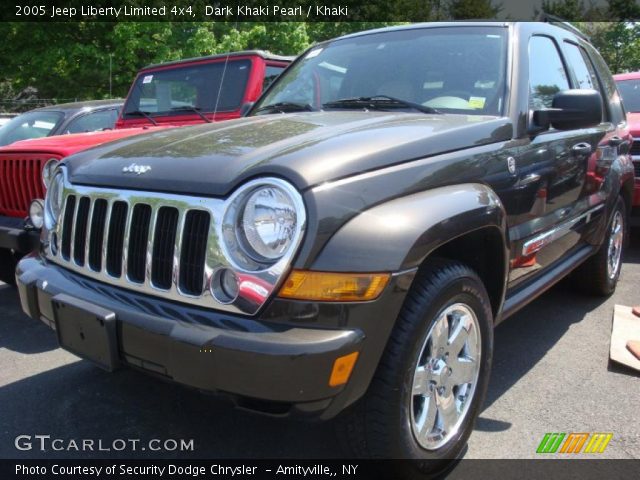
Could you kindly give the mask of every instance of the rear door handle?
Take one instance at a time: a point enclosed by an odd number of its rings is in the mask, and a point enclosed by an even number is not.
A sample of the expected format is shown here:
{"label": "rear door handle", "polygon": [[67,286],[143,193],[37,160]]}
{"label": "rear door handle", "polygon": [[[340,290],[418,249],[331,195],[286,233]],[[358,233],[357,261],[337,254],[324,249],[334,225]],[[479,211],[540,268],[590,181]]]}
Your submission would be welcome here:
{"label": "rear door handle", "polygon": [[590,144],[585,142],[582,142],[575,145],[571,148],[572,154],[576,156],[584,156],[588,155],[592,152],[592,148]]}

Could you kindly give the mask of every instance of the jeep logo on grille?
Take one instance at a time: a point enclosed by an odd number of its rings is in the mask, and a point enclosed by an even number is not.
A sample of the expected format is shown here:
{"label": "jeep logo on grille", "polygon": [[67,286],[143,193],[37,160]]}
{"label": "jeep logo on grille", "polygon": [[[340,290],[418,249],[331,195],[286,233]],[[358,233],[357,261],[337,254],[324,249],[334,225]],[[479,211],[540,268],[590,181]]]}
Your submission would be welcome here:
{"label": "jeep logo on grille", "polygon": [[134,173],[138,175],[144,174],[145,173],[151,170],[151,166],[145,165],[139,165],[133,162],[130,166],[123,167],[122,172],[125,173]]}

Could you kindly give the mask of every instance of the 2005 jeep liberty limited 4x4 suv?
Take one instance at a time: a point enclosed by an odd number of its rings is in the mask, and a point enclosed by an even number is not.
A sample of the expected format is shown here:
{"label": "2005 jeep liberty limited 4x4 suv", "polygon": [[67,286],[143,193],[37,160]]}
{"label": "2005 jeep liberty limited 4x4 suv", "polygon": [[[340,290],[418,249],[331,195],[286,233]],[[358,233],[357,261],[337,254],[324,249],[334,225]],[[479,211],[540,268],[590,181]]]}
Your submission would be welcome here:
{"label": "2005 jeep liberty limited 4x4 suv", "polygon": [[625,116],[614,82],[601,57],[583,37],[566,26],[542,23],[446,23],[404,26],[355,34],[313,46],[275,81],[244,118],[224,123],[153,132],[82,152],[62,161],[49,186],[40,251],[20,261],[16,273],[23,310],[56,330],[61,346],[110,370],[125,364],[199,389],[227,394],[241,406],[267,412],[328,419],[341,414],[342,435],[359,456],[437,459],[456,457],[464,446],[483,403],[492,363],[492,328],[578,267],[585,287],[597,294],[611,294],[618,279],[634,179]]}

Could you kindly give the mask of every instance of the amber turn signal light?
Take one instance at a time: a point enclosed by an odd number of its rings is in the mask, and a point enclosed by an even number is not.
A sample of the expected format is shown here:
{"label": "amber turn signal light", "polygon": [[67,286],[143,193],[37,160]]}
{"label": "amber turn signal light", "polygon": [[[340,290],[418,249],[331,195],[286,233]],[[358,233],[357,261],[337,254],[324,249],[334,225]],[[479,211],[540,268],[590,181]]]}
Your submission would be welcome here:
{"label": "amber turn signal light", "polygon": [[279,292],[279,297],[302,300],[344,302],[351,302],[373,300],[379,296],[389,281],[390,274],[386,273],[365,274],[355,273],[321,272],[294,270],[289,275]]}
{"label": "amber turn signal light", "polygon": [[334,387],[346,384],[349,379],[359,355],[357,351],[350,354],[340,357],[335,360],[329,382],[329,386]]}

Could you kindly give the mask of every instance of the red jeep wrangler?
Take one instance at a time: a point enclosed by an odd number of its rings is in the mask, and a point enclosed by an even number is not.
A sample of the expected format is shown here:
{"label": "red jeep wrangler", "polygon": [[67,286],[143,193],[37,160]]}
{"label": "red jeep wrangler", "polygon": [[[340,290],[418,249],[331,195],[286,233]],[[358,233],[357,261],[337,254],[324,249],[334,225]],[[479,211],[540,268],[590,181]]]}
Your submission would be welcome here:
{"label": "red jeep wrangler", "polygon": [[294,58],[274,55],[261,51],[244,51],[190,59],[148,66],[140,70],[130,89],[114,130],[58,136],[18,142],[0,148],[0,258],[0,281],[13,284],[15,264],[22,255],[31,250],[37,242],[39,226],[25,222],[32,199],[44,198],[46,177],[61,158],[100,144],[156,129],[239,118],[244,107],[257,99],[265,88],[283,71]]}

